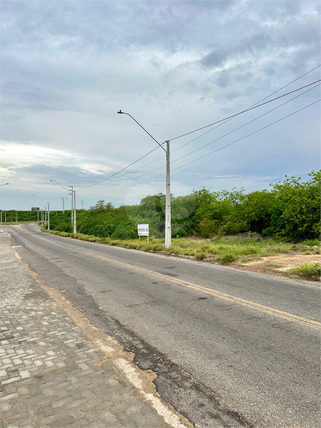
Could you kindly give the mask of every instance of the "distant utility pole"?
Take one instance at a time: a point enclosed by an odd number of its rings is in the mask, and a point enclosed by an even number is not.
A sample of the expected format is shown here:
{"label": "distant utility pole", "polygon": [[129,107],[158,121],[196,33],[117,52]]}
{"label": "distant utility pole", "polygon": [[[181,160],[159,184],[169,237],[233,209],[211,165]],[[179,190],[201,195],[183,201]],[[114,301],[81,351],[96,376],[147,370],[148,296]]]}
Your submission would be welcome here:
{"label": "distant utility pole", "polygon": [[81,200],[81,205],[83,210],[83,200]]}
{"label": "distant utility pole", "polygon": [[69,186],[69,190],[71,197],[71,224],[73,228],[73,203],[74,202],[73,199],[73,186]]}
{"label": "distant utility pole", "polygon": [[73,190],[73,186],[69,186],[71,194],[71,224],[73,228],[73,232],[75,235],[76,231],[76,192],[77,191]]}
{"label": "distant utility pole", "polygon": [[75,190],[73,191],[74,197],[74,221],[73,228],[73,232],[75,235],[77,231],[76,228],[76,192]]}
{"label": "distant utility pole", "polygon": [[48,230],[50,230],[50,210],[49,201],[48,204]]}
{"label": "distant utility pole", "polygon": [[18,214],[16,209],[16,223],[18,223]]}
{"label": "distant utility pole", "polygon": [[60,198],[62,199],[63,207],[63,213],[65,213],[64,199],[64,197]]}

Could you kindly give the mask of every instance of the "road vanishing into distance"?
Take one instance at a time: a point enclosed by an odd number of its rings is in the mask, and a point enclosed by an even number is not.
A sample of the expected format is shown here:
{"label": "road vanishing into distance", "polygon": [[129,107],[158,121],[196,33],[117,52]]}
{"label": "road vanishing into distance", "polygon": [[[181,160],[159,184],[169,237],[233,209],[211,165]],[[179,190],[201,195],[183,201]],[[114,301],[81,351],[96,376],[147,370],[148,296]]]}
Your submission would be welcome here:
{"label": "road vanishing into distance", "polygon": [[165,256],[65,238],[40,232],[37,225],[2,226],[11,236],[13,245],[20,256],[47,286],[64,291],[64,297],[86,316],[94,326],[111,336],[126,350],[135,354],[134,361],[142,370],[150,369],[157,373],[155,383],[159,394],[198,427],[313,428],[320,426],[320,340],[321,319],[319,283],[267,276],[181,258]]}

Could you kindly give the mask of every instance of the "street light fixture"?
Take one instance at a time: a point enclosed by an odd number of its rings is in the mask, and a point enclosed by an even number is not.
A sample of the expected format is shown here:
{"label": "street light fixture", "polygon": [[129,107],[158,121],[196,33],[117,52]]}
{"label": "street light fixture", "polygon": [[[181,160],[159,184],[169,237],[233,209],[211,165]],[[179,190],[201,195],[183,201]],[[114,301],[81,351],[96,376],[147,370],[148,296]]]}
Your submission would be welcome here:
{"label": "street light fixture", "polygon": [[120,110],[116,113],[123,114],[127,115],[139,125],[166,153],[166,199],[165,222],[165,248],[169,248],[171,245],[171,212],[170,189],[170,142],[168,139],[166,142],[166,149],[130,114]]}
{"label": "street light fixture", "polygon": [[8,184],[10,183],[3,183],[5,184],[0,184],[0,186],[10,185]]}

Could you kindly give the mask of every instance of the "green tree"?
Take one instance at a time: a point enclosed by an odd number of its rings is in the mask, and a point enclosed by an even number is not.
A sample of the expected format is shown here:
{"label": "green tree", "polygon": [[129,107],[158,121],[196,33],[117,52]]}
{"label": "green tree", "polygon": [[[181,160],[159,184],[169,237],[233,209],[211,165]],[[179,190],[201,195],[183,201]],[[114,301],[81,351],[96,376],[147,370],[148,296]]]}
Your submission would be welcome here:
{"label": "green tree", "polygon": [[271,209],[271,224],[264,232],[267,234],[290,238],[295,240],[314,239],[320,237],[320,198],[321,170],[317,172],[313,171],[308,175],[312,178],[306,182],[301,182],[301,178],[292,177],[290,178],[286,177],[285,181],[273,185],[273,188],[276,193],[276,203]]}

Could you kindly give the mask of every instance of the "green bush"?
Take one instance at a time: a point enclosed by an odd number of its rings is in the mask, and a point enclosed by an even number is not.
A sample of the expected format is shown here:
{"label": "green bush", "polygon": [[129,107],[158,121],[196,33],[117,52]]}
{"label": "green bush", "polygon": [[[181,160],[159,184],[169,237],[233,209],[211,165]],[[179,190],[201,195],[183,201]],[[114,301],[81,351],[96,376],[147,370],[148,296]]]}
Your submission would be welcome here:
{"label": "green bush", "polygon": [[131,229],[130,229],[128,225],[127,227],[121,224],[115,229],[111,236],[112,239],[118,239],[122,240],[127,239],[135,239],[138,237],[137,232],[137,230]]}
{"label": "green bush", "polygon": [[219,259],[221,263],[226,265],[231,263],[237,260],[238,260],[239,257],[235,252],[231,251],[226,251],[226,252],[220,255],[218,255],[218,259]]}
{"label": "green bush", "polygon": [[[197,236],[208,239],[212,239],[216,236],[236,235],[251,231],[253,235],[259,233],[267,237],[273,237],[288,242],[302,241],[313,242],[310,246],[319,245],[320,231],[320,195],[321,171],[317,172],[312,171],[309,175],[309,180],[304,182],[299,178],[292,177],[271,186],[271,191],[264,190],[253,192],[246,195],[243,189],[230,191],[212,192],[204,188],[189,195],[177,197],[171,196],[172,232],[172,238],[177,238]],[[140,205],[124,206],[115,209],[112,204],[99,201],[87,211],[83,210],[77,210],[77,231],[82,234],[94,236],[104,239],[137,239],[137,224],[149,224],[151,238],[163,239],[165,228],[165,195],[161,194],[149,195],[142,199]],[[70,210],[63,213],[51,213],[51,229],[72,233]],[[30,213],[18,212],[18,220],[36,218],[37,213]],[[6,211],[7,221],[15,221],[16,211]]]}
{"label": "green bush", "polygon": [[292,269],[286,271],[287,274],[295,274],[305,278],[311,279],[320,280],[321,270],[321,265],[319,264],[312,264],[306,263],[296,268]]}

